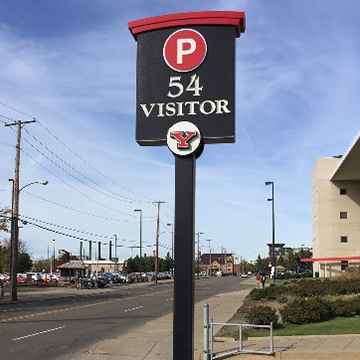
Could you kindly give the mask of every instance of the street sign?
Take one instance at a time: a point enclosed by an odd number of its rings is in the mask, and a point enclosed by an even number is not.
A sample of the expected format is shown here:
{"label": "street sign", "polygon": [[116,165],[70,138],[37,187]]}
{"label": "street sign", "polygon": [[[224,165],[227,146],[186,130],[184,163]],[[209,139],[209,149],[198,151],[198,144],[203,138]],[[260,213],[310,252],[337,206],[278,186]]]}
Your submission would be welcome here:
{"label": "street sign", "polygon": [[194,353],[194,297],[195,281],[194,277],[195,191],[196,158],[200,156],[206,143],[235,142],[235,38],[245,31],[245,14],[241,12],[227,12],[215,11],[178,14],[161,16],[130,22],[128,26],[137,43],[137,92],[136,115],[136,141],[141,145],[167,145],[175,156],[175,219],[174,223],[175,263],[173,345],[173,360],[192,360]]}
{"label": "street sign", "polygon": [[167,130],[176,123],[184,120],[194,123],[200,130],[204,143],[222,143],[235,142],[235,38],[245,31],[245,17],[243,12],[200,12],[198,13],[178,14],[162,16],[130,22],[128,26],[138,44],[137,57],[137,70],[136,141],[141,145],[167,145]]}

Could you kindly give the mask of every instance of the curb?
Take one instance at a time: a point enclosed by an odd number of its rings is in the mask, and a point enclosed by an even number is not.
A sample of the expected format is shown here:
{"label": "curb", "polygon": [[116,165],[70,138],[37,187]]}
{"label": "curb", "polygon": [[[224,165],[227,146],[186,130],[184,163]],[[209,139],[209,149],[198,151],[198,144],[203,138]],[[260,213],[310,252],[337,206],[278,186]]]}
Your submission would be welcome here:
{"label": "curb", "polygon": [[[274,340],[297,340],[316,339],[337,339],[356,338],[360,338],[360,334],[339,334],[337,335],[304,335],[284,336],[274,336]],[[249,342],[250,341],[255,341],[263,338],[267,338],[266,336],[264,337],[248,337]],[[233,338],[228,338],[231,339]]]}

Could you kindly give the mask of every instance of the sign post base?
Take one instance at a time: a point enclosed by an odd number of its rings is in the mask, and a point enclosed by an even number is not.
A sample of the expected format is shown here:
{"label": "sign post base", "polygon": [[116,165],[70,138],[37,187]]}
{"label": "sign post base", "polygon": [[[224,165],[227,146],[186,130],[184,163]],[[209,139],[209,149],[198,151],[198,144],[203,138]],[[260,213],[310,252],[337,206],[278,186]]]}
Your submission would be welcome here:
{"label": "sign post base", "polygon": [[175,156],[175,260],[174,305],[173,342],[173,360],[193,360],[194,348],[194,291],[195,287],[194,266],[194,262],[195,246],[194,242],[195,230],[195,185],[196,163],[196,155],[192,154],[186,157]]}

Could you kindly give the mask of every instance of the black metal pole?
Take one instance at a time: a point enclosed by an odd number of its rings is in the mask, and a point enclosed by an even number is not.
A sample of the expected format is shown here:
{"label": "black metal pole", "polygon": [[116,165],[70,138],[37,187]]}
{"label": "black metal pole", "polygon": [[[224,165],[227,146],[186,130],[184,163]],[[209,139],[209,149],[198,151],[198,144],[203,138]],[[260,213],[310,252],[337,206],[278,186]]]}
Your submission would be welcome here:
{"label": "black metal pole", "polygon": [[274,284],[276,280],[276,265],[275,246],[275,209],[274,205],[275,201],[274,192],[274,182],[272,182],[272,264],[274,268],[273,279]]}
{"label": "black metal pole", "polygon": [[173,335],[173,360],[193,360],[194,348],[194,289],[195,285],[194,272],[194,260],[195,248],[194,244],[195,228],[195,184],[196,160],[194,155],[186,157],[175,156],[175,252],[175,271],[176,275],[174,283],[174,312]]}

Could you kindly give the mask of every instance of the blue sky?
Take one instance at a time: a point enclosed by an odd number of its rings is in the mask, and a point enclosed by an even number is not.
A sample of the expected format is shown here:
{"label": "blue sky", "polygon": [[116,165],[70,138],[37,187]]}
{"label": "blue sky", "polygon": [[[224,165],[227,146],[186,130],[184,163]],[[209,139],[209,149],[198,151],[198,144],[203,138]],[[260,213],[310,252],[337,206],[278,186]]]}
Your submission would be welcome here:
{"label": "blue sky", "polygon": [[[39,119],[41,124],[27,124],[22,144],[21,185],[43,179],[50,181],[48,186],[33,185],[21,194],[20,213],[31,218],[94,234],[110,236],[116,233],[126,247],[118,251],[121,259],[132,254],[128,246],[137,245],[139,222],[134,209],[143,208],[145,253],[152,253],[156,230],[156,209],[150,199],[167,201],[161,212],[161,244],[171,245],[171,235],[166,229],[174,207],[174,160],[167,147],[139,147],[135,141],[135,85],[136,45],[126,26],[128,21],[169,13],[209,10],[246,11],[247,30],[237,42],[236,79],[237,120],[236,144],[208,145],[197,164],[196,229],[206,233],[202,237],[203,251],[207,251],[205,239],[212,239],[213,251],[221,251],[221,246],[247,259],[266,254],[266,243],[271,241],[271,204],[265,200],[270,196],[270,187],[263,186],[266,180],[276,181],[276,220],[277,240],[290,246],[311,245],[311,170],[317,157],[343,154],[359,130],[358,115],[360,111],[359,39],[360,25],[357,18],[360,8],[359,1],[312,0],[294,1],[204,1],[90,0],[17,1],[0,1],[0,102],[23,112],[18,112],[0,104],[0,115],[18,120]],[[3,205],[11,205],[11,188],[7,179],[14,177],[15,132],[0,125],[0,200]],[[56,238],[56,246],[78,254],[79,241],[26,225],[21,231],[21,238],[27,241],[35,257],[46,256],[47,247]],[[106,238],[82,234],[84,238],[108,242]],[[72,151],[67,148],[51,134],[62,140]],[[68,234],[77,234],[70,229],[62,230]],[[67,206],[77,211],[58,206],[53,203]],[[161,256],[168,251],[161,247]],[[38,140],[54,153],[49,152]]]}

